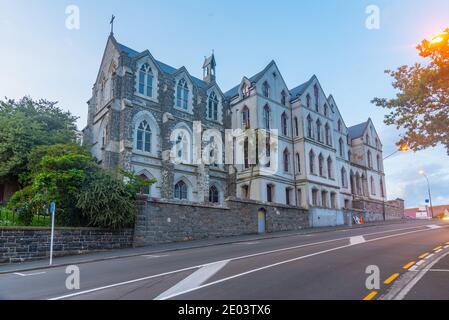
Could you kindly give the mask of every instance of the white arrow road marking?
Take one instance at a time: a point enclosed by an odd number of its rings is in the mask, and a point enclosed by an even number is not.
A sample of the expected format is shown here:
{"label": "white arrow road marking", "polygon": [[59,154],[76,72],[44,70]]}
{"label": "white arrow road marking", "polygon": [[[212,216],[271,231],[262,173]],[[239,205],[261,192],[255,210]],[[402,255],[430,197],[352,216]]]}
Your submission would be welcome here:
{"label": "white arrow road marking", "polygon": [[214,275],[227,265],[230,261],[228,260],[207,265],[203,267],[186,278],[154,299],[157,300],[164,300],[171,296],[176,295],[182,292],[194,289],[202,285]]}
{"label": "white arrow road marking", "polygon": [[443,227],[436,225],[435,225],[427,225],[426,227],[430,229],[439,229]]}
{"label": "white arrow road marking", "polygon": [[365,238],[362,236],[354,236],[356,237],[351,237],[350,239],[350,243],[351,245],[355,245],[360,244],[366,242]]}
{"label": "white arrow road marking", "polygon": [[45,272],[39,272],[37,273],[24,274],[22,273],[13,273],[16,275],[23,277],[27,277],[39,275],[47,273]]}

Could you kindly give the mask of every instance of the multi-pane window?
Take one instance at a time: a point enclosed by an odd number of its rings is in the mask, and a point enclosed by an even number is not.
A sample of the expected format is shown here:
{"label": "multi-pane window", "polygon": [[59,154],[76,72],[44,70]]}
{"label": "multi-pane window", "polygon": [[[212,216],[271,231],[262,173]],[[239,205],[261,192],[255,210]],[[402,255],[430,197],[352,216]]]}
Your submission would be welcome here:
{"label": "multi-pane window", "polygon": [[141,67],[139,71],[139,94],[151,97],[153,96],[153,80],[154,78],[152,70],[149,64],[145,62]]}
{"label": "multi-pane window", "polygon": [[316,112],[319,112],[319,90],[317,85],[315,83],[314,88],[314,92],[315,102],[315,106]]}
{"label": "multi-pane window", "polygon": [[301,173],[301,164],[300,155],[298,152],[296,155],[296,161],[298,173]]}
{"label": "multi-pane window", "polygon": [[267,185],[266,192],[267,190],[267,202],[271,203],[272,201],[273,203],[273,191],[274,187],[271,185]]}
{"label": "multi-pane window", "polygon": [[284,172],[289,172],[289,161],[290,155],[288,150],[286,150],[288,149],[284,150],[283,156]]}
{"label": "multi-pane window", "polygon": [[183,131],[178,137],[176,141],[176,150],[177,158],[180,162],[184,162],[184,163],[189,161],[190,148],[189,141],[187,134]]}
{"label": "multi-pane window", "polygon": [[341,179],[342,187],[346,188],[347,186],[347,173],[345,168],[343,167],[342,166],[341,173]]}
{"label": "multi-pane window", "polygon": [[281,104],[285,106],[286,106],[287,100],[287,95],[285,91],[283,90],[281,94]]}
{"label": "multi-pane window", "polygon": [[142,121],[139,126],[137,130],[137,134],[136,149],[140,151],[148,152],[149,153],[151,152],[152,144],[152,134],[150,126],[147,121]]}
{"label": "multi-pane window", "polygon": [[287,116],[284,111],[281,117],[281,124],[282,134],[285,136],[289,135],[288,134],[288,120]]}
{"label": "multi-pane window", "polygon": [[266,104],[264,108],[263,117],[264,125],[266,130],[270,130],[271,111],[269,106],[267,105]]}
{"label": "multi-pane window", "polygon": [[243,128],[245,129],[249,129],[250,127],[250,112],[247,106],[244,106],[242,112],[242,120]]}
{"label": "multi-pane window", "polygon": [[306,99],[306,104],[307,108],[310,108],[311,106],[311,98],[310,94],[307,94]]}
{"label": "multi-pane window", "polygon": [[179,80],[177,87],[177,101],[176,106],[185,110],[188,110],[189,92],[187,81],[183,78],[184,79]]}
{"label": "multi-pane window", "polygon": [[312,139],[313,137],[313,121],[311,117],[310,118],[310,114],[307,118],[307,134],[308,138]]}
{"label": "multi-pane window", "polygon": [[333,179],[333,162],[331,157],[329,156],[327,160],[327,169],[328,177],[329,179]]}
{"label": "multi-pane window", "polygon": [[268,82],[265,81],[263,84],[263,88],[262,89],[264,97],[269,98],[270,96],[270,87],[268,83]]}
{"label": "multi-pane window", "polygon": [[219,102],[215,92],[212,92],[209,97],[208,102],[208,118],[212,120],[217,121],[218,119],[218,110]]}
{"label": "multi-pane window", "polygon": [[188,188],[186,184],[182,181],[179,181],[175,186],[174,195],[175,199],[183,200],[187,200],[188,198]]}
{"label": "multi-pane window", "polygon": [[329,124],[326,124],[325,127],[325,134],[326,144],[330,146],[332,145],[331,132]]}
{"label": "multi-pane window", "polygon": [[319,174],[322,178],[324,175],[324,157],[320,154],[318,159],[319,167]]}
{"label": "multi-pane window", "polygon": [[218,189],[214,186],[212,186],[209,191],[209,202],[212,203],[219,203],[219,193]]}
{"label": "multi-pane window", "polygon": [[339,151],[340,157],[344,157],[344,143],[342,138],[340,138],[339,141]]}
{"label": "multi-pane window", "polygon": [[320,142],[322,142],[322,133],[321,135],[322,129],[322,125],[320,120],[318,119],[316,124],[317,140]]}
{"label": "multi-pane window", "polygon": [[315,154],[312,149],[309,154],[309,162],[310,172],[311,174],[315,174]]}
{"label": "multi-pane window", "polygon": [[295,131],[295,135],[298,136],[299,136],[299,128],[298,119],[296,116],[294,119]]}
{"label": "multi-pane window", "polygon": [[313,189],[312,192],[312,205],[315,206],[315,207],[319,205],[318,200],[319,190],[315,189]]}

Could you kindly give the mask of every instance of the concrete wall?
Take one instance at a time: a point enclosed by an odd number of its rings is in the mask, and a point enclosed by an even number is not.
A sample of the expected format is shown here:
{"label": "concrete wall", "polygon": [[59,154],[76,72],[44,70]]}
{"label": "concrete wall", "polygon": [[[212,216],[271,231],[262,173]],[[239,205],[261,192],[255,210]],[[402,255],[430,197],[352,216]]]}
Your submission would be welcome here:
{"label": "concrete wall", "polygon": [[[54,249],[54,255],[58,256],[82,254],[98,251],[114,249],[128,248],[132,246],[133,234],[133,230],[111,231],[98,229],[82,228],[59,228],[55,230]],[[32,228],[2,227],[0,230],[0,263],[8,263],[21,262],[49,257],[51,231],[46,228]]]}
{"label": "concrete wall", "polygon": [[309,217],[306,210],[293,207],[280,205],[272,206],[264,203],[230,198],[225,201],[224,206],[214,206],[166,201],[160,201],[139,199],[138,204],[138,212],[136,221],[134,242],[135,246],[141,246],[152,245],[160,243],[177,242],[252,234],[258,233],[258,214],[261,209],[266,212],[266,232],[293,231],[309,227]]}
{"label": "concrete wall", "polygon": [[310,228],[319,227],[323,227],[338,226],[345,225],[347,220],[345,216],[345,212],[340,210],[335,209],[317,208],[309,208],[310,218]]}

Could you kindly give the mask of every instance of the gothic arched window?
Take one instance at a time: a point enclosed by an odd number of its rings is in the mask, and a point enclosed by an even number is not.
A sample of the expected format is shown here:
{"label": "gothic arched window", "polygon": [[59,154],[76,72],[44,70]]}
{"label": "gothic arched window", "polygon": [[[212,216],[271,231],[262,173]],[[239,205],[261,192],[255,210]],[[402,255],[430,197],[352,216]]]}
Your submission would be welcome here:
{"label": "gothic arched window", "polygon": [[333,162],[331,157],[329,156],[327,160],[327,164],[328,178],[331,179],[332,179],[334,175],[333,174]]}
{"label": "gothic arched window", "polygon": [[185,182],[181,180],[175,185],[174,196],[175,199],[183,200],[187,200],[188,198],[188,188]]}
{"label": "gothic arched window", "polygon": [[243,107],[242,114],[242,120],[243,128],[245,129],[249,129],[250,127],[250,112],[247,106],[246,105]]}
{"label": "gothic arched window", "polygon": [[183,78],[178,82],[177,87],[177,102],[176,106],[185,110],[188,110],[189,92],[188,84],[184,78]]}
{"label": "gothic arched window", "polygon": [[285,136],[289,135],[288,134],[288,119],[286,113],[284,112],[281,117],[281,124],[282,134]]}
{"label": "gothic arched window", "polygon": [[318,159],[319,167],[319,174],[322,178],[324,175],[324,157],[320,154]]}
{"label": "gothic arched window", "polygon": [[268,83],[268,82],[265,81],[263,84],[263,93],[264,97],[269,98],[270,94],[270,87]]}
{"label": "gothic arched window", "polygon": [[310,115],[307,118],[307,134],[308,138],[312,139],[313,137],[313,120]]}
{"label": "gothic arched window", "polygon": [[286,103],[287,99],[287,95],[285,91],[283,90],[281,94],[281,104],[285,106],[286,106],[287,102]]}
{"label": "gothic arched window", "polygon": [[152,132],[149,123],[145,120],[140,123],[140,124],[137,130],[137,134],[136,149],[140,151],[151,153],[152,145]]}
{"label": "gothic arched window", "polygon": [[263,117],[264,125],[266,130],[270,130],[271,114],[271,110],[268,104],[264,107]]}
{"label": "gothic arched window", "polygon": [[322,133],[321,135],[322,129],[321,130],[322,126],[322,125],[320,120],[318,119],[316,124],[317,140],[320,142],[322,142]]}
{"label": "gothic arched window", "polygon": [[208,102],[208,118],[212,120],[217,121],[218,119],[218,108],[219,102],[215,92],[213,92],[209,95]]}
{"label": "gothic arched window", "polygon": [[183,163],[188,163],[190,160],[190,156],[189,158],[190,152],[190,140],[188,134],[185,132],[180,132],[180,133],[177,138],[176,143],[176,154],[177,160]]}
{"label": "gothic arched window", "polygon": [[289,172],[289,168],[290,156],[288,149],[285,149],[283,154],[283,158],[284,172]]}
{"label": "gothic arched window", "polygon": [[332,145],[331,132],[330,127],[328,123],[326,123],[325,128],[325,134],[326,144],[330,146]]}
{"label": "gothic arched window", "polygon": [[310,172],[311,174],[315,174],[315,154],[312,149],[309,154],[309,162]]}
{"label": "gothic arched window", "polygon": [[212,186],[209,190],[209,202],[212,203],[219,203],[219,193],[218,189],[214,186]]}
{"label": "gothic arched window", "polygon": [[153,95],[153,78],[154,78],[152,70],[149,64],[145,62],[141,67],[139,71],[139,94],[149,96],[147,97],[152,97]]}

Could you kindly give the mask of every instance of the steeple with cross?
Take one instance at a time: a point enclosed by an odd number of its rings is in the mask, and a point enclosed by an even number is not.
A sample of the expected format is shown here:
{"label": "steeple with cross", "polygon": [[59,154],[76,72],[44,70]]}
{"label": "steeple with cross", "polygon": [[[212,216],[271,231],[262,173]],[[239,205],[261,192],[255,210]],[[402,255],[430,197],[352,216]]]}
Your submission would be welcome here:
{"label": "steeple with cross", "polygon": [[115,17],[113,14],[110,22],[111,26],[111,34],[109,35],[113,36],[114,34],[114,25]]}

